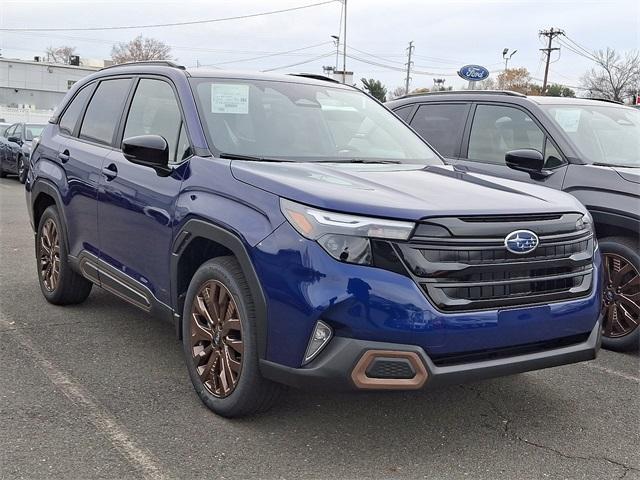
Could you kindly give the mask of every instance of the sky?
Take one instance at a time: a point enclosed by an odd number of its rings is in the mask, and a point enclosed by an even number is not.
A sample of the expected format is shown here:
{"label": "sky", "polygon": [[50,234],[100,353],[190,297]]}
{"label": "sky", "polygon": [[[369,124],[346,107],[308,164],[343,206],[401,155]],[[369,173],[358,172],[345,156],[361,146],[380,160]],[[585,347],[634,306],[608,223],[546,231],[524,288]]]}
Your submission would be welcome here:
{"label": "sky", "polygon": [[[391,90],[404,84],[407,46],[413,40],[415,66],[410,89],[433,86],[433,78],[444,78],[447,86],[459,87],[467,84],[455,74],[465,63],[487,66],[494,78],[504,67],[502,49],[517,50],[509,63],[509,67],[525,67],[540,84],[545,71],[540,48],[546,46],[538,31],[552,27],[562,29],[570,40],[589,51],[611,47],[621,52],[640,48],[640,0],[421,0],[347,0],[347,53],[355,58],[347,58],[347,70],[354,70],[354,78],[377,78]],[[73,45],[82,58],[109,59],[113,43],[127,41],[140,34],[161,40],[171,46],[174,58],[184,66],[209,65],[215,68],[239,70],[322,73],[322,66],[335,66],[336,48],[332,35],[343,37],[339,27],[343,2],[335,2],[299,10],[258,17],[197,25],[115,30],[37,32],[0,32],[0,51],[3,57],[29,59],[42,54],[48,46]],[[272,11],[321,2],[323,0],[180,0],[83,0],[32,1],[28,0],[1,0],[0,5],[0,28],[79,28],[141,25],[211,19]],[[556,43],[562,50],[553,53],[549,76],[550,82],[579,87],[581,77],[595,65],[592,60]],[[584,51],[569,43],[578,53]],[[342,67],[342,44],[339,63]]]}

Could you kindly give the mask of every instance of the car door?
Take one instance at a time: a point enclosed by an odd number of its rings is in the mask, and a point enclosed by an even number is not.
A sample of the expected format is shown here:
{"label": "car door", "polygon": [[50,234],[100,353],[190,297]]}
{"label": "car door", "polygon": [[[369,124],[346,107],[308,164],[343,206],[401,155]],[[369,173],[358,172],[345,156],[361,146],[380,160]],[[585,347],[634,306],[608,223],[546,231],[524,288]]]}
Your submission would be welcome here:
{"label": "car door", "polygon": [[17,160],[22,147],[24,137],[23,130],[23,124],[19,123],[15,125],[11,134],[8,138],[5,154],[5,170],[12,172],[17,173]]}
{"label": "car door", "polygon": [[4,133],[0,139],[0,166],[6,171],[8,171],[8,165],[6,159],[10,150],[10,146],[8,140],[9,137],[13,135],[16,126],[15,124],[10,126],[5,129]]}
{"label": "car door", "polygon": [[113,149],[114,139],[122,111],[131,86],[132,78],[106,79],[82,89],[74,98],[61,117],[56,138],[58,142],[58,160],[66,176],[66,190],[62,192],[66,203],[65,212],[70,254],[76,257],[84,252],[99,256],[97,220],[97,197],[103,159]]}
{"label": "car door", "polygon": [[150,167],[137,164],[127,160],[120,149],[113,149],[105,159],[104,173],[101,179],[98,206],[101,264],[107,270],[100,275],[104,286],[134,304],[145,309],[151,309],[153,299],[149,298],[148,292],[162,303],[170,304],[170,262],[175,202],[182,182],[181,167],[190,151],[179,103],[172,84],[165,79],[143,77],[138,80],[128,108],[124,115],[119,140],[141,135],[160,135],[168,142],[170,151],[169,163],[173,166],[171,174],[160,173]]}
{"label": "car door", "polygon": [[459,158],[465,124],[467,120],[470,104],[466,102],[456,102],[444,103],[429,102],[420,105],[411,119],[410,126],[445,158],[449,161]]}
{"label": "car door", "polygon": [[[503,104],[477,103],[473,108],[466,128],[460,156],[454,163],[466,166],[469,170],[515,180],[539,184],[561,190],[568,163],[540,124],[530,113],[520,106]],[[544,154],[546,175],[534,175],[509,168],[505,162],[505,154],[509,151],[518,149],[534,149]]]}

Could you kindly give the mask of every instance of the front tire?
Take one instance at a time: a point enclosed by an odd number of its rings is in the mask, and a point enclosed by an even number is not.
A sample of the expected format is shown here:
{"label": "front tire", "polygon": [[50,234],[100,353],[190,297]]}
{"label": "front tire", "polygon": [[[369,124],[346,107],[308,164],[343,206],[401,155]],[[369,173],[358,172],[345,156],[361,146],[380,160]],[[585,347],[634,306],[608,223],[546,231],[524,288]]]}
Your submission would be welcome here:
{"label": "front tire", "polygon": [[604,272],[603,329],[602,344],[604,348],[617,351],[639,350],[640,344],[640,257],[638,244],[630,239],[623,237],[608,237],[598,240],[603,257]]}
{"label": "front tire", "polygon": [[25,161],[25,157],[21,155],[18,159],[18,179],[21,184],[25,184],[28,172],[28,165]]}
{"label": "front tire", "polygon": [[239,417],[265,411],[275,402],[281,389],[278,385],[262,377],[258,363],[258,350],[255,308],[249,287],[238,263],[234,257],[220,257],[205,262],[194,274],[187,292],[182,320],[183,347],[188,371],[195,390],[203,403],[217,414],[226,417]]}
{"label": "front tire", "polygon": [[40,219],[36,237],[36,256],[38,271],[38,276],[42,293],[48,302],[58,305],[78,304],[84,301],[90,293],[92,288],[92,283],[74,271],[69,264],[67,243],[61,225],[59,214],[54,206],[50,206],[45,210]]}

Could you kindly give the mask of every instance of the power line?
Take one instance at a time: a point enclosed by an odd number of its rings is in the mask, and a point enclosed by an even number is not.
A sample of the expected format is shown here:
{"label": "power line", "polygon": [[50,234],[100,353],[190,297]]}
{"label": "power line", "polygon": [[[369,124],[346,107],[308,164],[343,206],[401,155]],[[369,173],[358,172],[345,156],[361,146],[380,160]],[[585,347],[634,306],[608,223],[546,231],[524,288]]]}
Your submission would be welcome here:
{"label": "power line", "polygon": [[334,55],[333,50],[332,52],[323,54],[313,58],[308,59],[304,61],[298,62],[291,64],[271,68],[262,70],[262,72],[269,72],[288,68],[304,64],[310,63],[314,61]]}
{"label": "power line", "polygon": [[246,62],[268,58],[276,56],[282,56],[325,45],[333,42],[329,41],[316,44],[291,50],[279,52],[275,52],[267,54],[254,57],[234,60],[231,60],[209,64],[201,64],[198,66],[202,67],[217,66],[222,65],[239,63]]}
{"label": "power line", "polygon": [[310,8],[333,3],[340,0],[327,0],[321,2],[282,9],[264,12],[229,17],[210,19],[157,24],[135,25],[121,26],[93,27],[69,28],[40,28],[18,27],[0,27],[0,31],[4,31],[8,32],[15,31],[73,31],[119,30],[128,29],[139,29],[165,27],[193,25],[244,19],[276,14]]}

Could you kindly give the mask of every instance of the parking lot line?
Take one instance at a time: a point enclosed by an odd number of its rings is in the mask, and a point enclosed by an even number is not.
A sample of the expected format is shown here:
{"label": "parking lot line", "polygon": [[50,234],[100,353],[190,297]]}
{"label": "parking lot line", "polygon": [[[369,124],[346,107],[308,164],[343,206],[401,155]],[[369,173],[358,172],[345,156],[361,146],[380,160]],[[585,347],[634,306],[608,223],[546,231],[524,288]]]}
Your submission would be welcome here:
{"label": "parking lot line", "polygon": [[626,373],[615,370],[596,364],[592,362],[586,362],[582,364],[589,368],[597,370],[629,380],[640,384],[640,378]]}
{"label": "parking lot line", "polygon": [[31,359],[38,365],[54,386],[81,410],[84,415],[98,431],[104,435],[111,443],[130,463],[133,467],[140,471],[144,479],[155,480],[163,480],[164,477],[158,467],[158,461],[147,451],[140,448],[114,416],[109,413],[89,392],[59,369],[40,352],[28,336],[23,334],[9,323],[0,312],[0,327],[3,332],[13,337],[28,353]]}

